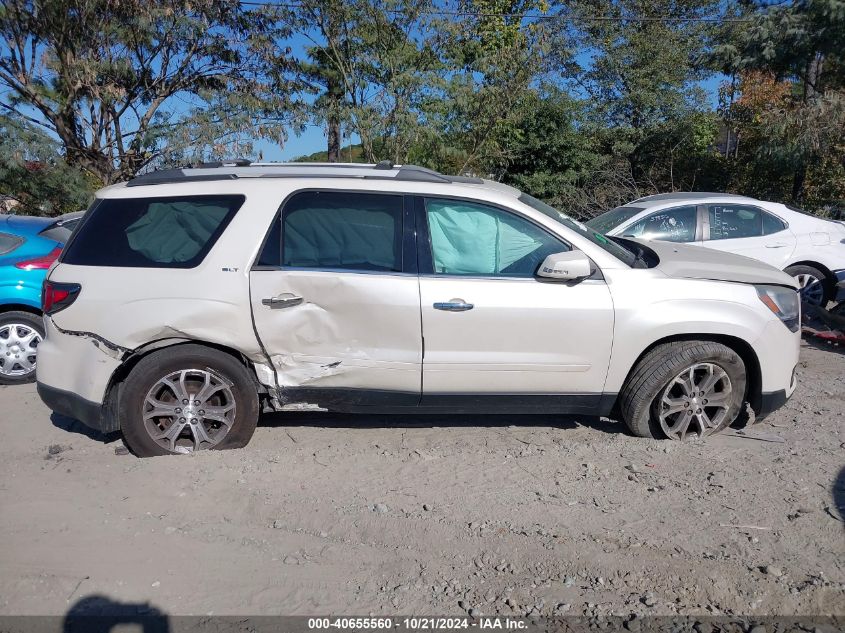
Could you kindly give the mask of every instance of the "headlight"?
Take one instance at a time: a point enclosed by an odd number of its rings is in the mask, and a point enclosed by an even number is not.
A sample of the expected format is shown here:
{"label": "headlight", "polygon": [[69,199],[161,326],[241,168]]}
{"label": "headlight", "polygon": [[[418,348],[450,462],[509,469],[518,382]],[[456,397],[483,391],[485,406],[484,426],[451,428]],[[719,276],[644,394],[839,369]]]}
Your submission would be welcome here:
{"label": "headlight", "polygon": [[791,332],[797,332],[800,326],[800,300],[798,292],[794,289],[778,286],[760,285],[756,287],[757,293],[760,299],[788,328]]}

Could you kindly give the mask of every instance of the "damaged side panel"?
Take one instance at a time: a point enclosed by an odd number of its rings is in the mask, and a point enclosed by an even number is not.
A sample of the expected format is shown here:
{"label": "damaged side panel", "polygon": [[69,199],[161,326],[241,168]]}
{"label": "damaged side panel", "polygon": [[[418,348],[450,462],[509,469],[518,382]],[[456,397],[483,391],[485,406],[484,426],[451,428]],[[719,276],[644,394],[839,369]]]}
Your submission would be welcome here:
{"label": "damaged side panel", "polygon": [[421,385],[422,342],[419,302],[419,285],[416,275],[378,274],[290,269],[276,270],[256,270],[251,273],[251,300],[257,332],[272,361],[280,389],[304,387],[335,388],[358,388],[419,394]]}
{"label": "damaged side panel", "polygon": [[[249,306],[248,274],[223,272],[213,259],[204,264],[212,274],[201,274],[195,269],[152,269],[104,268],[63,264],[52,273],[51,280],[81,284],[80,299],[47,319],[50,326],[43,353],[50,353],[50,336],[63,337],[63,343],[77,347],[80,354],[94,354],[110,368],[107,376],[78,377],[75,368],[60,362],[43,363],[53,375],[48,380],[39,373],[39,379],[53,387],[78,393],[95,402],[100,402],[112,373],[127,356],[139,350],[147,351],[179,342],[196,341],[219,344],[239,351],[255,366],[265,368],[255,372],[261,381],[270,380],[268,386],[274,387],[268,361],[255,337]],[[80,390],[78,382],[91,380]]]}
{"label": "damaged side panel", "polygon": [[[46,337],[39,345],[38,352],[37,375],[39,381],[61,390],[74,393],[91,403],[102,403],[110,379],[115,370],[121,365],[123,356],[129,351],[104,341],[101,337],[94,337],[86,333],[59,329],[51,317],[44,317]],[[78,367],[85,367],[85,371],[79,371]]]}

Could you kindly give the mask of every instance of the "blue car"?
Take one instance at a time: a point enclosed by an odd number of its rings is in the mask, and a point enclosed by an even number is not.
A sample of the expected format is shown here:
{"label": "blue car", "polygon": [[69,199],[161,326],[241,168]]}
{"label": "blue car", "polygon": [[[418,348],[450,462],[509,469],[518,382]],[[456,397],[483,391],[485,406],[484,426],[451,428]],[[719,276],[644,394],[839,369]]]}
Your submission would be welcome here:
{"label": "blue car", "polygon": [[51,264],[58,258],[62,248],[82,214],[77,213],[63,216],[59,219],[11,215],[0,215],[0,384],[18,384],[34,380],[37,347],[44,334],[40,308],[41,285]]}

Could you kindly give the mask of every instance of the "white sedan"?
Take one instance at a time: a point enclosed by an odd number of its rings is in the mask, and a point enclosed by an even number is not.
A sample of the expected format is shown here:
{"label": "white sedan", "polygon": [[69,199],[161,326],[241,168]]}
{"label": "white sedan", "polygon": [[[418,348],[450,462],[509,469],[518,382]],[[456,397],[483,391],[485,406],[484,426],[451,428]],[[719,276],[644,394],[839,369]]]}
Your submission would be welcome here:
{"label": "white sedan", "polygon": [[826,305],[829,300],[845,300],[845,291],[841,288],[845,280],[845,223],[812,216],[779,203],[762,201],[740,195],[696,192],[677,192],[647,196],[607,212],[587,222],[592,229],[611,236],[630,236],[646,239],[688,243],[751,257],[781,269],[795,277],[801,287],[804,301],[816,305]]}

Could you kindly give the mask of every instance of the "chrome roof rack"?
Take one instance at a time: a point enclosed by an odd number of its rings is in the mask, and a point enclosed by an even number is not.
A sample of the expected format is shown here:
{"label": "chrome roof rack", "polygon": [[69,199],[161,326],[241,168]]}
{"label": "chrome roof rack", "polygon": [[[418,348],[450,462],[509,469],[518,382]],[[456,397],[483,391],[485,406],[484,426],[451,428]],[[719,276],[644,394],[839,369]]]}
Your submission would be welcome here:
{"label": "chrome roof rack", "polygon": [[430,169],[413,165],[395,165],[389,161],[382,161],[376,164],[348,163],[311,163],[305,162],[283,163],[255,163],[242,159],[235,159],[187,166],[183,168],[164,169],[137,176],[126,183],[128,187],[175,183],[250,178],[354,178],[446,183],[458,182],[479,184],[484,182],[480,179],[445,175]]}

